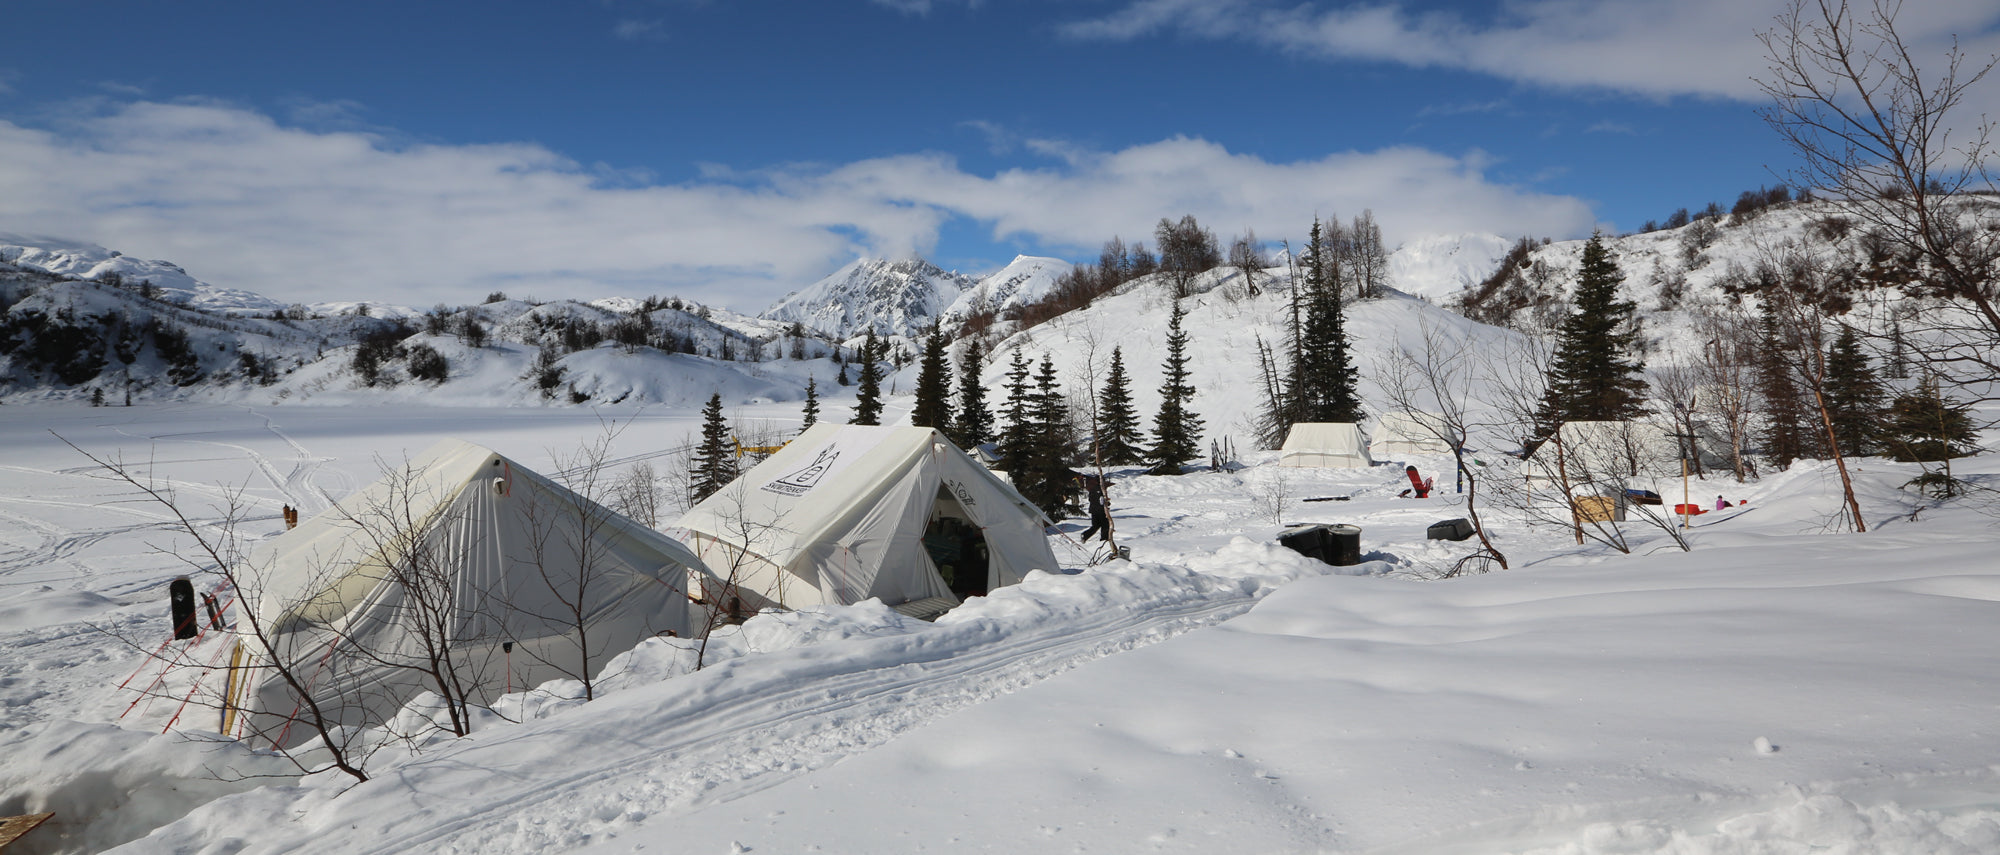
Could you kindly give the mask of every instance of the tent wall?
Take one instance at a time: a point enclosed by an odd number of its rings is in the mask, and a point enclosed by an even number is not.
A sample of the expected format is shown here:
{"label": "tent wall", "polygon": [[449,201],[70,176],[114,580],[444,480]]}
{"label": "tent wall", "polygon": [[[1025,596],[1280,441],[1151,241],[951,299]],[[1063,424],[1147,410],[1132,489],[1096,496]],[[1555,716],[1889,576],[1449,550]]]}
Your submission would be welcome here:
{"label": "tent wall", "polygon": [[1358,426],[1352,423],[1301,423],[1292,424],[1280,453],[1280,465],[1291,467],[1328,468],[1364,468],[1371,466],[1372,462]]}
{"label": "tent wall", "polygon": [[[242,597],[279,657],[307,687],[332,723],[355,726],[381,723],[416,694],[436,687],[418,667],[444,649],[466,700],[479,705],[553,679],[598,673],[609,659],[657,633],[687,634],[692,626],[686,576],[700,560],[673,539],[633,522],[487,450],[461,443],[446,443],[261,548],[248,563]],[[304,704],[280,677],[255,638],[245,638],[226,693],[237,729],[295,743],[307,734],[286,724]],[[584,662],[576,625],[579,608],[589,641],[589,660]]]}
{"label": "tent wall", "polygon": [[1414,412],[1392,412],[1383,414],[1379,417],[1372,433],[1368,450],[1372,457],[1379,458],[1395,455],[1420,455],[1451,454],[1451,446],[1436,435],[1442,432],[1442,417],[1436,413]]}
{"label": "tent wall", "polygon": [[986,539],[989,552],[989,589],[1015,583],[1029,570],[1058,568],[1043,531],[1044,518],[1009,486],[929,428],[886,428],[822,425],[808,431],[772,457],[689,511],[677,524],[714,573],[726,581],[732,565],[737,568],[735,586],[747,606],[798,608],[822,604],[849,604],[873,597],[891,605],[952,594],[921,542],[942,488],[949,491]]}

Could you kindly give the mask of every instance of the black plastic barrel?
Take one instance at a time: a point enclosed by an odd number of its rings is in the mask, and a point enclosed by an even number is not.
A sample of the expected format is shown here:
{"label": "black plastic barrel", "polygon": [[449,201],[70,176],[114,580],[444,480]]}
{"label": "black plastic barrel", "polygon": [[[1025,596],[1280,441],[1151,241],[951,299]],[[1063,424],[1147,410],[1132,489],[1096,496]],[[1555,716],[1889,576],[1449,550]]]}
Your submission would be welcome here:
{"label": "black plastic barrel", "polygon": [[1356,526],[1336,524],[1303,525],[1278,535],[1280,544],[1301,554],[1334,566],[1349,566],[1360,563],[1360,528]]}
{"label": "black plastic barrel", "polygon": [[1307,557],[1331,564],[1331,538],[1326,525],[1307,525],[1294,528],[1280,534],[1278,538],[1280,544]]}
{"label": "black plastic barrel", "polygon": [[1358,526],[1348,525],[1331,525],[1325,527],[1329,537],[1330,546],[1328,563],[1338,566],[1351,566],[1361,563],[1360,536],[1361,530]]}

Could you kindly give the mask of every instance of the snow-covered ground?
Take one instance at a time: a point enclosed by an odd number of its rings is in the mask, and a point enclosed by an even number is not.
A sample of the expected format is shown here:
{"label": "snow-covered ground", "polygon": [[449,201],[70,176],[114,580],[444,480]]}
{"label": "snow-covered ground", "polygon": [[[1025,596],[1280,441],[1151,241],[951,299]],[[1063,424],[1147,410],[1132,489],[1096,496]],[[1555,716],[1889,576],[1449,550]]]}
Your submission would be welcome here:
{"label": "snow-covered ground", "polygon": [[[52,434],[151,471],[207,524],[230,493],[250,508],[246,537],[275,535],[283,503],[314,511],[439,437],[460,436],[544,468],[602,431],[601,416],[630,421],[609,452],[622,466],[683,442],[697,424],[693,410],[182,406],[0,408],[0,814],[57,810],[17,851],[248,852],[1095,852],[2000,853],[1999,563],[1992,559],[2000,510],[1984,499],[1932,508],[1898,488],[1915,469],[1871,459],[1855,463],[1871,532],[1839,533],[1831,471],[1806,465],[1752,484],[1698,483],[1694,494],[1749,502],[1696,520],[1689,554],[1640,528],[1634,556],[1587,548],[1496,508],[1489,517],[1515,569],[1448,581],[1433,578],[1468,547],[1423,538],[1428,523],[1464,514],[1455,495],[1403,500],[1400,465],[1345,471],[1284,470],[1251,453],[1243,469],[1166,478],[1116,474],[1111,505],[1134,560],[1087,567],[1085,552],[1061,542],[1066,568],[967,604],[934,625],[910,621],[874,604],[756,618],[721,639],[700,672],[676,641],[649,641],[617,663],[598,700],[584,704],[560,683],[511,698],[471,736],[377,759],[372,781],[290,777],[275,759],[200,738],[213,713],[188,711],[171,734],[156,735],[176,711],[117,688],[166,632],[164,581],[184,571],[165,515],[104,480]],[[1361,525],[1366,563],[1337,571],[1274,546],[1276,505],[1286,521]],[[1957,474],[2000,488],[2000,459],[1961,461]],[[737,417],[778,423],[797,416],[791,403],[744,406]]]}

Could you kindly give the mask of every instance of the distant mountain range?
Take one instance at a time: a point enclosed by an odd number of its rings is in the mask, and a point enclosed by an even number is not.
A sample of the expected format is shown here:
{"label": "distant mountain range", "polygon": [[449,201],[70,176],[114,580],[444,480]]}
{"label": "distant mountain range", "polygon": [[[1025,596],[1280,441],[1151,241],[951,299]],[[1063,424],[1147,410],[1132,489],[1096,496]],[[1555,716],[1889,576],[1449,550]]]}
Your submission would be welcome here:
{"label": "distant mountain range", "polygon": [[[815,379],[822,397],[848,394],[834,382],[857,337],[871,329],[889,339],[899,372],[914,372],[915,336],[936,324],[949,332],[988,312],[1000,320],[983,331],[994,368],[1012,350],[1056,354],[1060,365],[1093,365],[1120,344],[1133,368],[1154,365],[1168,306],[1151,277],[1126,283],[1100,300],[1121,298],[1117,305],[1077,312],[1025,331],[1007,312],[1047,297],[1072,264],[1061,259],[1023,256],[984,278],[946,271],[921,258],[856,260],[753,317],[682,300],[505,301],[428,311],[346,301],[287,304],[250,291],[212,287],[171,262],[140,260],[94,244],[0,234],[0,401],[175,399],[333,404],[391,402],[458,405],[620,403],[695,406],[719,391],[731,402],[799,400]],[[1642,308],[1650,350],[1683,356],[1696,346],[1688,311],[1727,302],[1723,277],[1754,258],[1758,241],[1808,236],[1814,224],[1839,213],[1822,204],[1785,206],[1753,219],[1733,216],[1608,240],[1625,274],[1624,293]],[[1429,237],[1406,242],[1387,259],[1388,282],[1399,298],[1454,309],[1486,323],[1546,325],[1562,313],[1581,241],[1534,243],[1496,276],[1517,242],[1486,233]],[[1236,410],[1240,391],[1254,389],[1258,340],[1279,341],[1286,267],[1281,262],[1247,282],[1233,267],[1210,271],[1191,286],[1202,334],[1222,348],[1208,353],[1203,398]]]}

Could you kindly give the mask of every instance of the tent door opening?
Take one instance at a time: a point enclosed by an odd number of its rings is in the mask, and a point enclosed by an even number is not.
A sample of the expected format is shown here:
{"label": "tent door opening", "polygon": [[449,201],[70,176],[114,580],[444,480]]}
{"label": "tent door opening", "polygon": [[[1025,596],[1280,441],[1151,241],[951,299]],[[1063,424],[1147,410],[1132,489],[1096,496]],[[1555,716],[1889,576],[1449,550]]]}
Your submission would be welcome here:
{"label": "tent door opening", "polygon": [[962,598],[986,595],[989,587],[988,545],[980,528],[969,519],[959,501],[941,485],[922,539],[925,549],[939,573],[955,596]]}

